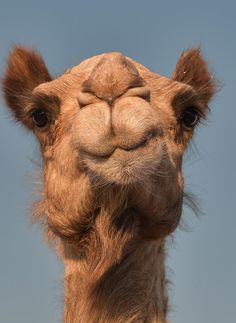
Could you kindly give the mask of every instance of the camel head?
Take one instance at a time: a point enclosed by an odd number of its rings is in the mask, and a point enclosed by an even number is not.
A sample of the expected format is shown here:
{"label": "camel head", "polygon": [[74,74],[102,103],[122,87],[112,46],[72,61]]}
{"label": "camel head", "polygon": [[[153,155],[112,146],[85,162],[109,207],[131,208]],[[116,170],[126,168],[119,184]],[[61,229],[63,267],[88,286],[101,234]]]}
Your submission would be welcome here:
{"label": "camel head", "polygon": [[152,72],[145,67],[120,53],[114,52],[95,56],[68,70],[56,79],[51,77],[41,57],[34,51],[17,45],[10,54],[7,68],[3,81],[3,88],[6,101],[16,119],[33,132],[39,142],[43,159],[43,197],[40,210],[50,231],[56,236],[74,243],[81,242],[92,226],[100,212],[119,215],[115,225],[119,228],[124,222],[126,227],[133,226],[140,237],[144,239],[155,239],[162,238],[171,233],[177,226],[181,216],[184,186],[182,171],[182,157],[196,127],[207,114],[209,102],[214,92],[215,87],[213,79],[208,71],[199,49],[190,49],[182,54],[170,79]]}

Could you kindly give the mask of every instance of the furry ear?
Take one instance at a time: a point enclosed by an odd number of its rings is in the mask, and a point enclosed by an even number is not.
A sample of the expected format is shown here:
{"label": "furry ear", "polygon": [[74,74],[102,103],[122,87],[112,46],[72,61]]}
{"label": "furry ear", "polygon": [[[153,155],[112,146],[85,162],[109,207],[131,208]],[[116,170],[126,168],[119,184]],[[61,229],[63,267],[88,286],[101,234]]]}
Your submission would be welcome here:
{"label": "furry ear", "polygon": [[10,53],[6,70],[5,75],[2,81],[3,91],[5,98],[7,104],[12,111],[17,121],[22,121],[27,127],[27,121],[25,113],[28,102],[32,92],[35,87],[42,83],[44,83],[53,80],[49,73],[42,58],[38,53],[31,49],[25,48],[21,46],[15,46]]}
{"label": "furry ear", "polygon": [[204,106],[206,106],[214,94],[216,90],[216,83],[213,77],[209,72],[207,68],[207,65],[203,58],[202,59],[201,53],[199,48],[195,48],[193,49],[189,49],[183,52],[177,63],[176,68],[172,76],[173,80],[185,83],[193,87],[197,92],[200,100]]}

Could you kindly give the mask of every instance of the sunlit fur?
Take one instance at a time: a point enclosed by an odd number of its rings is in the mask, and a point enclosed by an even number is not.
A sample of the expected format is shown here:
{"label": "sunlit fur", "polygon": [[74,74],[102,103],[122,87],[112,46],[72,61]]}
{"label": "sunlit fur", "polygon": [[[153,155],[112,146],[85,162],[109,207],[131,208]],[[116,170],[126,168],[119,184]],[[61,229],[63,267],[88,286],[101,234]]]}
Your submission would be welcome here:
{"label": "sunlit fur", "polygon": [[[40,144],[43,161],[43,188],[42,197],[35,208],[34,216],[42,220],[49,240],[53,240],[58,253],[65,264],[65,292],[64,323],[150,322],[167,323],[168,303],[165,273],[165,238],[177,228],[181,216],[184,191],[184,184],[182,172],[182,158],[186,147],[193,135],[194,127],[187,128],[180,119],[184,110],[194,106],[199,119],[204,118],[208,110],[208,104],[215,90],[215,84],[198,49],[192,49],[183,53],[171,78],[167,78],[154,73],[143,66],[119,53],[109,53],[95,56],[68,70],[53,81],[41,57],[34,51],[17,45],[11,52],[3,81],[3,90],[7,104],[17,120],[33,131]],[[48,124],[43,128],[36,128],[31,115],[38,109],[43,109],[48,117]]]}

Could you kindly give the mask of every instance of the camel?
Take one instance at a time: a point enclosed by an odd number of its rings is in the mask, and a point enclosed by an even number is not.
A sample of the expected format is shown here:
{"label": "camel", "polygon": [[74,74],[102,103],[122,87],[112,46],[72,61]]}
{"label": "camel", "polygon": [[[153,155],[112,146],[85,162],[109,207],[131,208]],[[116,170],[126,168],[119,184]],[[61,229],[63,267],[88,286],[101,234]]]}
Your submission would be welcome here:
{"label": "camel", "polygon": [[198,47],[184,51],[178,61],[173,75],[169,78],[154,73],[139,63],[118,52],[105,53],[85,60],[78,65],[65,71],[60,77],[53,79],[47,69],[43,59],[35,50],[18,45],[11,50],[2,84],[6,103],[15,118],[34,134],[38,140],[43,162],[42,178],[43,184],[42,198],[35,205],[34,218],[40,220],[48,240],[54,247],[65,266],[64,285],[64,323],[71,323],[166,323],[168,314],[168,295],[166,289],[167,281],[165,273],[165,249],[167,238],[176,230],[181,217],[184,194],[184,179],[182,171],[182,161],[184,153],[199,123],[207,116],[209,103],[215,92],[215,82]]}

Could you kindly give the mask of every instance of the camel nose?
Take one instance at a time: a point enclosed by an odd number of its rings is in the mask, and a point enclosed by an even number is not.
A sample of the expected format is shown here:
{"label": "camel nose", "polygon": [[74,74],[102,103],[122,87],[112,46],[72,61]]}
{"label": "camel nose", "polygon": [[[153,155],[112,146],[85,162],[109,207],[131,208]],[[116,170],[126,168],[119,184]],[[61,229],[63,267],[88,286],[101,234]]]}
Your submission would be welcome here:
{"label": "camel nose", "polygon": [[[144,85],[144,86],[133,87],[128,89],[125,93],[121,94],[123,95],[118,98],[134,97],[138,97],[150,102],[150,90],[148,86]],[[99,98],[90,92],[87,92],[79,91],[77,97],[77,98],[80,108],[82,108],[87,105],[94,104],[98,101]],[[107,97],[105,101],[111,108],[115,102],[117,98],[113,95],[114,96],[110,95],[112,96]]]}
{"label": "camel nose", "polygon": [[140,75],[135,65],[128,59],[119,53],[104,54],[98,63],[93,68],[88,77],[80,87],[79,92],[77,96],[80,109],[77,116],[77,120],[74,124],[75,143],[77,143],[80,151],[84,151],[97,156],[109,156],[117,149],[131,151],[147,144],[151,141],[153,137],[157,137],[159,133],[159,123],[158,113],[152,108],[150,100],[150,88]]}
{"label": "camel nose", "polygon": [[[112,53],[104,54],[100,61],[97,63],[81,86],[81,93],[87,93],[92,94],[93,96],[105,101],[111,106],[117,98],[123,95],[129,89],[133,88],[142,87],[146,85],[145,81],[143,80],[134,64],[130,61],[124,56],[120,53]],[[78,101],[84,105],[84,99],[80,94]]]}
{"label": "camel nose", "polygon": [[89,152],[90,154],[103,157],[111,155],[117,148],[126,151],[131,151],[147,144],[155,137],[159,137],[161,134],[160,122],[158,113],[153,109],[148,101],[138,96],[129,96],[121,98],[115,102],[111,109],[106,102],[102,101],[98,102],[95,104],[90,104],[79,110],[74,123],[73,131],[75,138],[74,142],[76,143],[79,150]]}

